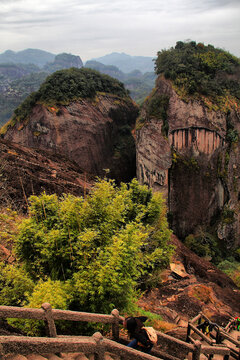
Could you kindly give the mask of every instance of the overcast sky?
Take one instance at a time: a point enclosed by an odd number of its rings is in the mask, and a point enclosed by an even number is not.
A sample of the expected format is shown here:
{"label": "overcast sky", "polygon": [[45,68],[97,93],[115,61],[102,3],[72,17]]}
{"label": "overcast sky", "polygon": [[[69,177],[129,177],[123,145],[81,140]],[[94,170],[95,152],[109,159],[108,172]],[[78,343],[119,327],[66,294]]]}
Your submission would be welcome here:
{"label": "overcast sky", "polygon": [[112,52],[124,52],[131,55],[138,55],[155,57],[158,50],[176,45],[176,41],[189,39],[223,48],[233,54],[240,57],[240,0],[0,0],[0,54],[8,49],[17,51],[29,48],[36,48],[49,51],[55,54],[66,52],[81,56],[83,61],[108,54]]}

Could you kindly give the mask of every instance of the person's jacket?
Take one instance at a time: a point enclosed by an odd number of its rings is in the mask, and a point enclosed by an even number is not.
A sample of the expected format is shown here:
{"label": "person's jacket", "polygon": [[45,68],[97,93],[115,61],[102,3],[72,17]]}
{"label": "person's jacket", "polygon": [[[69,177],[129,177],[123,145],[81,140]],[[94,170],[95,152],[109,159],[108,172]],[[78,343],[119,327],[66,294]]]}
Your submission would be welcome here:
{"label": "person's jacket", "polygon": [[152,342],[149,339],[147,333],[145,329],[143,329],[144,324],[143,323],[149,318],[142,316],[138,317],[133,317],[129,318],[127,322],[127,327],[130,338],[133,338],[137,340],[140,344],[147,348],[152,346]]}

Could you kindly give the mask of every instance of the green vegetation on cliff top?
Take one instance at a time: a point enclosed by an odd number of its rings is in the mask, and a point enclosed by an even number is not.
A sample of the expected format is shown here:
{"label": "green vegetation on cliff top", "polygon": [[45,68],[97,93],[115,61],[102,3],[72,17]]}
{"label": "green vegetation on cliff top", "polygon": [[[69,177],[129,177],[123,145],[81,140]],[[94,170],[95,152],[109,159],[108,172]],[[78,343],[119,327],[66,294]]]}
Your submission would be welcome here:
{"label": "green vegetation on cliff top", "polygon": [[166,50],[158,51],[158,56],[155,62],[155,70],[157,74],[163,74],[167,79],[171,79],[177,92],[181,97],[186,99],[193,97],[202,99],[207,106],[213,110],[218,110],[227,111],[231,109],[240,110],[240,59],[223,50],[215,48],[211,45],[206,46],[202,43],[177,41],[176,46]]}
{"label": "green vegetation on cliff top", "polygon": [[123,84],[117,80],[112,78],[107,75],[101,74],[95,70],[83,68],[79,69],[75,68],[69,68],[71,69],[60,70],[47,77],[46,81],[42,84],[37,92],[34,92],[26,98],[24,102],[14,111],[14,115],[11,121],[13,123],[17,121],[22,122],[28,118],[33,107],[38,103],[44,104],[49,106],[57,104],[67,104],[75,100],[82,98],[93,98],[97,92],[104,92],[113,94],[122,97],[128,96],[128,91],[125,89]]}

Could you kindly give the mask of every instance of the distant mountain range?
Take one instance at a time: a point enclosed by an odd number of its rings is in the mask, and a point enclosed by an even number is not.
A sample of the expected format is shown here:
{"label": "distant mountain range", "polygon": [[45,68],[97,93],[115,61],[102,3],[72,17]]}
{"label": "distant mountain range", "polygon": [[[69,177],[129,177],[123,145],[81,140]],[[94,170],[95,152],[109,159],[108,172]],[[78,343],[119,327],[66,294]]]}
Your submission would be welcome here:
{"label": "distant mountain range", "polygon": [[15,52],[11,50],[8,50],[1,54],[0,55],[0,63],[12,63],[31,64],[29,63],[34,64],[40,67],[43,67],[46,63],[53,62],[55,58],[56,55],[52,54],[52,53],[37,49],[26,49],[26,50]]}
{"label": "distant mountain range", "polygon": [[[112,65],[118,67],[119,70],[125,73],[128,73],[137,70],[141,71],[143,73],[150,72],[154,72],[154,59],[150,57],[140,56],[133,56],[123,53],[114,52],[98,58],[91,59],[90,61],[94,60],[101,63],[105,65]],[[10,50],[5,51],[4,53],[0,54],[0,63],[30,64],[34,64],[41,68],[43,68],[47,63],[51,63],[55,61],[56,54],[51,53],[43,50],[35,49],[27,49],[17,52]]]}
{"label": "distant mountain range", "polygon": [[85,62],[85,66],[96,70],[102,73],[106,74],[119,80],[124,83],[125,86],[130,92],[131,97],[138,103],[140,104],[151,91],[155,83],[156,75],[153,71],[151,72],[145,72],[144,74],[139,70],[134,70],[128,73],[123,72],[117,67],[113,65],[104,65],[104,64],[94,60]]}
{"label": "distant mountain range", "polygon": [[[36,91],[48,75],[58,70],[73,67],[81,68],[84,64],[79,56],[64,53],[56,55],[39,49],[27,49],[22,51],[16,52],[8,50],[0,55],[0,126],[10,119],[14,110],[31,92]],[[136,56],[132,56],[122,53],[114,53],[101,57],[99,61],[91,60],[86,62],[85,67],[91,68],[108,75],[121,81],[130,92],[131,97],[137,102],[141,103],[154,86],[156,76],[153,70],[153,61],[151,57]]]}
{"label": "distant mountain range", "polygon": [[153,58],[149,57],[141,56],[132,56],[124,53],[120,53],[114,52],[113,53],[97,58],[91,60],[93,60],[97,61],[105,65],[113,65],[117,66],[120,70],[126,73],[128,73],[134,70],[139,70],[143,73],[148,72],[153,72],[154,70],[154,65]]}

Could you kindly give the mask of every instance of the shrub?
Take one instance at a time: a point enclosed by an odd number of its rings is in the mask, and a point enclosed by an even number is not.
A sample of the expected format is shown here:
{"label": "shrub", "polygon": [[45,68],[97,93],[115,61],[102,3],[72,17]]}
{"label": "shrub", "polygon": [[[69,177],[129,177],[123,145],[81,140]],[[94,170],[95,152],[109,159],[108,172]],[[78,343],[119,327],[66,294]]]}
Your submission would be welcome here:
{"label": "shrub", "polygon": [[236,57],[223,50],[214,48],[212,45],[197,44],[192,41],[190,42],[177,42],[176,46],[166,50],[159,51],[155,63],[155,70],[157,74],[162,74],[167,78],[172,80],[177,89],[179,89],[181,94],[188,96],[200,97],[203,101],[205,96],[209,97],[213,103],[217,105],[226,111],[233,108],[240,108],[240,95],[239,78],[240,60]]}
{"label": "shrub", "polygon": [[60,199],[55,195],[31,196],[30,201],[30,216],[22,223],[16,245],[16,254],[34,281],[49,278],[53,281],[60,281],[66,284],[71,280],[72,292],[72,298],[67,306],[84,311],[110,312],[116,306],[119,310],[129,307],[136,297],[139,284],[147,279],[149,273],[162,269],[168,264],[172,249],[169,245],[170,232],[166,218],[166,207],[160,194],[153,194],[146,186],[140,186],[135,179],[129,185],[123,184],[117,189],[113,181],[101,180],[97,183],[89,196],[84,199],[69,195],[65,195]]}
{"label": "shrub", "polygon": [[218,268],[225,273],[234,281],[236,285],[240,288],[240,262],[238,262],[233,258],[227,258],[229,259],[225,260],[218,264]]}
{"label": "shrub", "polygon": [[1,305],[12,306],[19,306],[23,305],[26,300],[27,300],[28,294],[32,292],[34,285],[33,281],[32,281],[24,270],[18,266],[10,265],[5,265],[4,263],[0,263],[0,301]]}
{"label": "shrub", "polygon": [[186,237],[184,243],[187,247],[201,257],[206,257],[212,260],[213,263],[218,264],[221,259],[222,254],[221,253],[217,240],[216,236],[208,232],[204,229],[200,227],[196,230],[196,234],[191,234]]}

